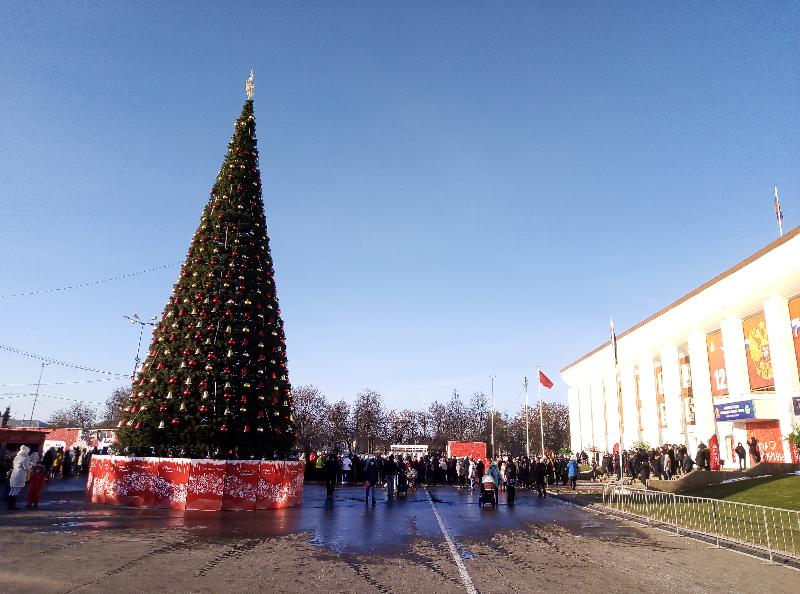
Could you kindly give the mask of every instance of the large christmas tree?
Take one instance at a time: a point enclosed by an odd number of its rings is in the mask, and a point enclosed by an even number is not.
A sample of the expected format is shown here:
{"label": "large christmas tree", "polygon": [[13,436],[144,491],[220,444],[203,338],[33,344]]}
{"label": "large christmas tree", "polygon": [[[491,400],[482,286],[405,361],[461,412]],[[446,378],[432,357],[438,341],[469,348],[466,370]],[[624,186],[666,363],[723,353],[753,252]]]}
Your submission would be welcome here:
{"label": "large christmas tree", "polygon": [[159,323],[154,328],[152,345],[140,372],[134,378],[131,401],[120,424],[119,442],[126,452],[140,455],[227,458],[286,458],[294,443],[291,391],[287,369],[284,332],[276,291],[262,195],[253,110],[252,77],[247,83],[248,98],[234,127],[228,150],[171,295]]}

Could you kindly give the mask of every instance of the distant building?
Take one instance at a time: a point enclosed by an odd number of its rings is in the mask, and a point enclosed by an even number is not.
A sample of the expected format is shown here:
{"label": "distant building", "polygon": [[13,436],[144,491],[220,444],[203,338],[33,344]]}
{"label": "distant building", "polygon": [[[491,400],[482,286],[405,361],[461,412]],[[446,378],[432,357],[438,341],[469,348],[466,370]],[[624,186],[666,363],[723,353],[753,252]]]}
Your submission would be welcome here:
{"label": "distant building", "polygon": [[34,421],[23,419],[9,419],[7,427],[23,427],[42,428],[46,428],[50,427],[50,425],[40,420],[32,420]]}
{"label": "distant building", "polygon": [[735,465],[734,447],[754,436],[759,440],[765,461],[798,461],[798,454],[784,438],[800,420],[800,236],[799,227],[618,336],[619,385],[615,376],[614,357],[610,340],[560,371],[567,386],[572,450],[612,451],[621,440],[626,449],[639,440],[655,446],[667,443],[686,444],[693,454],[701,441],[707,444],[716,433],[725,466]]}

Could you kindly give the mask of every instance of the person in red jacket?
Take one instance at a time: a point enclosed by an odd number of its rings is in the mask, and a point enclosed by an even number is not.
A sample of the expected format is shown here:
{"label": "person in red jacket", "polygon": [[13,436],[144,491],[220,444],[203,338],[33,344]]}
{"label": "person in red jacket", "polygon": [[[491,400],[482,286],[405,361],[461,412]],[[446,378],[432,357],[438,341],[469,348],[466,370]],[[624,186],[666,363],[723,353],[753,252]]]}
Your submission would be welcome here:
{"label": "person in red jacket", "polygon": [[41,496],[41,492],[45,482],[45,470],[43,465],[36,464],[33,468],[30,479],[28,483],[27,504],[28,508],[32,507],[37,510]]}

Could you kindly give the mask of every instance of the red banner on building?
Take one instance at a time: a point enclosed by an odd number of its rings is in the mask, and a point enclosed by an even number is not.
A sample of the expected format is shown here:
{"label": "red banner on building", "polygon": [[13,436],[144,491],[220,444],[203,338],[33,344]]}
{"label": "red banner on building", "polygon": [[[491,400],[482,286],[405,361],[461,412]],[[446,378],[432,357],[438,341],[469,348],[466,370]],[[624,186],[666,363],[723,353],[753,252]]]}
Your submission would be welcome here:
{"label": "red banner on building", "polygon": [[709,367],[712,396],[720,396],[729,395],[724,350],[721,331],[719,330],[708,334],[706,339]]}
{"label": "red banner on building", "polygon": [[708,443],[710,458],[710,470],[715,471],[720,470],[721,465],[720,460],[721,460],[720,451],[719,441],[716,434],[709,439],[709,445]]}
{"label": "red banner on building", "polygon": [[764,314],[762,313],[744,321],[743,325],[749,380],[751,390],[766,390],[774,387],[774,379],[769,345],[768,334],[766,327]]}

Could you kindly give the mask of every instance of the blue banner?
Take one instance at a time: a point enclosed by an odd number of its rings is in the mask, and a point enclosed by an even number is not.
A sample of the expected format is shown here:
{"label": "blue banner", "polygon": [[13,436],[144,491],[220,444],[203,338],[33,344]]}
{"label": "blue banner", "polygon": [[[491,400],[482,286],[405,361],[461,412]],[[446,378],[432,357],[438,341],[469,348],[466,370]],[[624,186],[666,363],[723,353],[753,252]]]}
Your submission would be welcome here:
{"label": "blue banner", "polygon": [[718,404],[714,406],[714,413],[716,421],[731,421],[735,420],[755,418],[755,408],[752,400],[741,401],[722,404]]}

